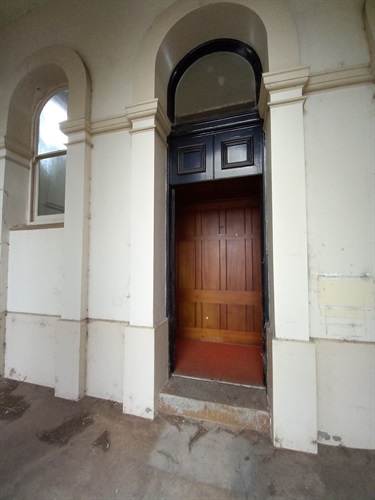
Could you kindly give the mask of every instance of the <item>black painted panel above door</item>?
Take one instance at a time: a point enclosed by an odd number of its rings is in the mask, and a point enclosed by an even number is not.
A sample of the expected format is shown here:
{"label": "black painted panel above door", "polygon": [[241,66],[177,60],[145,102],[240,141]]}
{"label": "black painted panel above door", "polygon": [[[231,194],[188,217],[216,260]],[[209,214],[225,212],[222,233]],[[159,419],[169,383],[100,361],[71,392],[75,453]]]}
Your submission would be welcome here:
{"label": "black painted panel above door", "polygon": [[181,184],[209,180],[213,180],[213,144],[212,135],[204,136],[173,139],[170,142],[170,163],[169,172],[170,178],[169,180],[170,184]]}
{"label": "black painted panel above door", "polygon": [[231,178],[235,177],[262,174],[263,156],[263,133],[261,127],[236,128],[229,130],[200,134],[192,134],[182,137],[169,137],[169,184],[174,185],[219,179]]}
{"label": "black painted panel above door", "polygon": [[214,179],[220,179],[241,176],[258,174],[262,173],[262,157],[260,147],[261,143],[260,128],[254,128],[250,129],[245,129],[235,130],[218,133],[214,135]]}

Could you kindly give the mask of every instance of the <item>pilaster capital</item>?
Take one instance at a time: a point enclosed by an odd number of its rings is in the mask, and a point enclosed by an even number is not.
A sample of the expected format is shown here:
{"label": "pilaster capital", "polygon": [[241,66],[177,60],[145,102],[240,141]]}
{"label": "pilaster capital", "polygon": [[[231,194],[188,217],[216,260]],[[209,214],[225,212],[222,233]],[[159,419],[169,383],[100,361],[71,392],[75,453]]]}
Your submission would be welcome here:
{"label": "pilaster capital", "polygon": [[298,67],[282,71],[265,73],[264,73],[262,77],[259,105],[259,111],[262,118],[265,118],[269,107],[272,104],[286,104],[304,100],[303,96],[303,90],[308,81],[310,72],[309,67]]}
{"label": "pilaster capital", "polygon": [[23,144],[15,139],[4,136],[0,143],[0,159],[8,159],[17,164],[21,166],[26,168],[30,168],[30,161],[32,157],[33,153],[30,147]]}
{"label": "pilaster capital", "polygon": [[91,145],[91,125],[89,121],[85,118],[81,118],[77,119],[73,119],[64,121],[60,123],[60,128],[63,133],[68,136],[68,146],[74,144],[85,143]]}
{"label": "pilaster capital", "polygon": [[164,140],[169,135],[171,124],[166,114],[160,105],[158,99],[154,99],[152,100],[132,105],[125,108],[127,118],[131,123],[131,128],[130,133],[137,133],[152,130],[156,130]]}

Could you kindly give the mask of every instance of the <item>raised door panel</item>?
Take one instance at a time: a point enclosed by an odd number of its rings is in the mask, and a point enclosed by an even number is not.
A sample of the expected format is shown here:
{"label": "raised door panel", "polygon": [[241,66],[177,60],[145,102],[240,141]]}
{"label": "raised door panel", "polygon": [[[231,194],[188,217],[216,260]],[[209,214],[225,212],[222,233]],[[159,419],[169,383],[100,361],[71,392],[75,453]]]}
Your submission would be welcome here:
{"label": "raised door panel", "polygon": [[261,267],[260,256],[260,228],[258,222],[259,209],[252,200],[240,200],[235,202],[195,204],[177,211],[176,224],[178,228],[176,235],[176,336],[184,339],[253,345],[262,345],[262,314],[260,276]]}

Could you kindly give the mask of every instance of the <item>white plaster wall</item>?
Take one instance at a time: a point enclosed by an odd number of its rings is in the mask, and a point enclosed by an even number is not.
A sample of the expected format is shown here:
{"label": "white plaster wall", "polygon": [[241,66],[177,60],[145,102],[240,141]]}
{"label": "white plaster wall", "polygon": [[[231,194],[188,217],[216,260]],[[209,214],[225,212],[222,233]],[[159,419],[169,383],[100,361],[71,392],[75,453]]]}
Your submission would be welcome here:
{"label": "white plaster wall", "polygon": [[318,439],[320,443],[357,448],[375,449],[375,345],[363,343],[354,343],[319,340],[316,345],[318,394]]}
{"label": "white plaster wall", "polygon": [[59,315],[61,306],[61,283],[63,271],[62,266],[63,238],[63,228],[54,228],[52,229],[38,229],[11,231],[10,236],[8,290],[8,311],[50,315]]}
{"label": "white plaster wall", "polygon": [[124,334],[126,323],[104,321],[90,320],[88,326],[87,353],[87,358],[86,393],[89,395],[113,401],[122,402],[123,398],[123,380],[124,358]]}
{"label": "white plaster wall", "polygon": [[310,337],[316,337],[375,342],[374,325],[374,305],[375,205],[374,177],[375,173],[375,131],[373,86],[366,85],[309,95],[305,107],[305,131],[308,237],[310,284]]}
{"label": "white plaster wall", "polygon": [[6,319],[6,343],[5,376],[14,379],[50,387],[54,387],[55,383],[55,330],[58,319],[56,316],[48,316],[12,313],[8,313]]}
{"label": "white plaster wall", "polygon": [[89,266],[89,294],[88,317],[121,321],[129,320],[130,280],[130,233],[130,134],[126,131],[94,136],[93,141],[91,173],[90,235]]}
{"label": "white plaster wall", "polygon": [[312,73],[328,71],[348,66],[368,65],[370,61],[369,51],[364,28],[363,13],[364,0],[287,0],[287,4],[296,22],[300,45],[300,59],[301,65],[309,65]]}

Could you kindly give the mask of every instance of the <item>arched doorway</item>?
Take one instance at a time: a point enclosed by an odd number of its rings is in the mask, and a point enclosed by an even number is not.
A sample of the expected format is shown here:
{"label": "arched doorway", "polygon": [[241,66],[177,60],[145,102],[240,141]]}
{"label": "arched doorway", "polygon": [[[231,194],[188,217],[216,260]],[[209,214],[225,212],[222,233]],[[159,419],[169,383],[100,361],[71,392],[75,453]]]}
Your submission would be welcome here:
{"label": "arched doorway", "polygon": [[232,39],[217,39],[205,43],[192,50],[179,62],[171,76],[168,89],[168,115],[173,125],[169,138],[168,175],[170,210],[170,268],[169,277],[170,357],[171,371],[181,376],[258,386],[264,385],[263,356],[263,340],[264,304],[262,300],[262,274],[263,138],[262,125],[257,108],[262,67],[259,57],[249,45]]}

